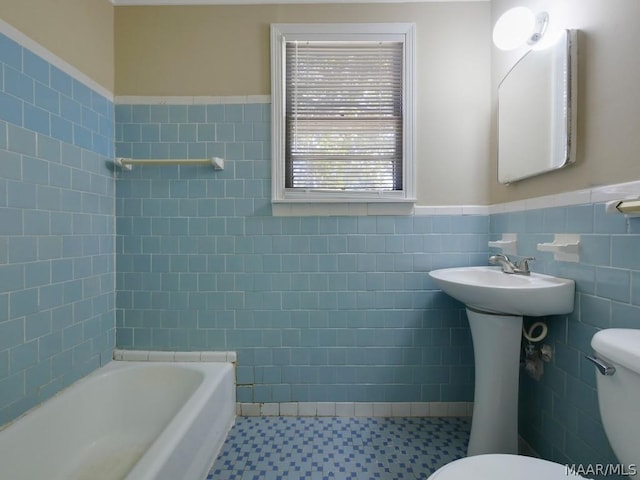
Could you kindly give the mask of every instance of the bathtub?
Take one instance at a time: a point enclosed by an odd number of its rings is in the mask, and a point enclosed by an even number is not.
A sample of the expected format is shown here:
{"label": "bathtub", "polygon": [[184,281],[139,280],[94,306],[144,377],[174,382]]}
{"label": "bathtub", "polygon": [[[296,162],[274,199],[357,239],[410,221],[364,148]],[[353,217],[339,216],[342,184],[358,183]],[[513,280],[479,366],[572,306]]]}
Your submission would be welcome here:
{"label": "bathtub", "polygon": [[233,367],[230,363],[162,362],[141,362],[113,361],[31,411],[0,432],[0,478],[15,480],[45,478],[52,480],[105,480],[109,479],[200,480],[205,478],[235,418],[235,392]]}

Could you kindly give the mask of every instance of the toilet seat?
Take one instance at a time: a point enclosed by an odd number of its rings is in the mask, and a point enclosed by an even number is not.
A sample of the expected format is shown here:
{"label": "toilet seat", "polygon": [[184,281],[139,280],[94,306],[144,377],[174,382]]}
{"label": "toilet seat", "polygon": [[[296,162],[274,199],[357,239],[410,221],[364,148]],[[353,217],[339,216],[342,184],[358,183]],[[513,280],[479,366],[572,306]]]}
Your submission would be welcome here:
{"label": "toilet seat", "polygon": [[532,457],[502,454],[488,454],[468,457],[454,461],[440,468],[430,476],[428,480],[465,480],[469,479],[478,480],[557,480],[580,479],[584,477],[570,473],[567,466]]}

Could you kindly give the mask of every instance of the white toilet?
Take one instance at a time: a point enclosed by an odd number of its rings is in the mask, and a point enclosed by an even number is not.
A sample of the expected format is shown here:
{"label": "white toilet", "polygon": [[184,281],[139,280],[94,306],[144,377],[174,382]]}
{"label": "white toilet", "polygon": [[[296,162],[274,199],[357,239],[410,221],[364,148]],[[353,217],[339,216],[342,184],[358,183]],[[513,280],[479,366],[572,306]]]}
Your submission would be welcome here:
{"label": "white toilet", "polygon": [[[591,345],[596,353],[596,357],[588,357],[597,367],[597,386],[599,406],[605,432],[620,463],[609,467],[618,470],[610,473],[628,474],[631,479],[640,480],[640,476],[635,470],[640,463],[640,401],[640,330],[630,329],[607,329],[594,334]],[[457,480],[471,478],[475,480],[565,480],[569,477],[582,478],[572,472],[567,466],[535,458],[516,455],[496,454],[487,454],[464,458],[445,465],[430,476],[428,480]],[[589,468],[598,468],[597,464],[577,466],[577,472],[587,477],[593,477]]]}

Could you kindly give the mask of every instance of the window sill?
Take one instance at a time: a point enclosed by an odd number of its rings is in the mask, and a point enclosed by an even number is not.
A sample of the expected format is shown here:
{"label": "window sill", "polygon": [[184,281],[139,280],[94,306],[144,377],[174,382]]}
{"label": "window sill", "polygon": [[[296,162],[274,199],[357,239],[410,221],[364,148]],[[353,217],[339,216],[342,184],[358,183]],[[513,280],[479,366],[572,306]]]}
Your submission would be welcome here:
{"label": "window sill", "polygon": [[413,215],[414,211],[414,200],[407,200],[397,201],[386,202],[343,202],[337,201],[320,203],[296,202],[272,202],[272,216],[359,216],[382,215]]}

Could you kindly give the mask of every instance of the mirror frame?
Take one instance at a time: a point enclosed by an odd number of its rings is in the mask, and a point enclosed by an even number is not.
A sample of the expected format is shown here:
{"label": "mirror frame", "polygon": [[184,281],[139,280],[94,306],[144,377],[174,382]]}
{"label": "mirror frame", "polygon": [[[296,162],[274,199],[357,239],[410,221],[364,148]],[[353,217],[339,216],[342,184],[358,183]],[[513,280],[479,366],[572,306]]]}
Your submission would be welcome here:
{"label": "mirror frame", "polygon": [[[522,56],[508,72],[498,86],[497,125],[497,179],[500,184],[508,184],[560,169],[574,163],[576,159],[576,139],[577,99],[577,30],[563,30],[555,43],[544,50],[530,50]],[[555,123],[557,127],[548,137],[551,158],[547,164],[542,166],[538,169],[525,169],[520,173],[505,172],[504,163],[507,159],[505,157],[505,146],[501,148],[500,131],[500,90],[513,72],[524,65],[524,61],[530,56],[548,54],[550,49],[558,49],[566,68],[552,81],[559,81],[563,88],[557,89],[552,89],[555,93],[554,98],[549,100],[553,106],[550,116],[554,117],[554,123],[549,117],[550,124]],[[521,160],[523,154],[510,152],[512,160]],[[525,113],[529,111],[530,105],[522,108]],[[538,141],[545,141],[546,133]],[[540,98],[534,98],[535,103],[540,102]],[[504,168],[501,175],[501,162]],[[516,121],[516,130],[520,123]],[[527,123],[524,119],[521,123]]]}

